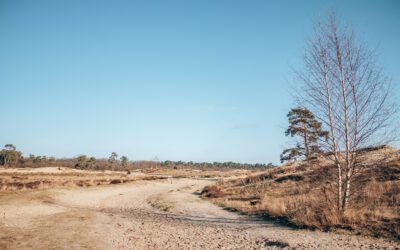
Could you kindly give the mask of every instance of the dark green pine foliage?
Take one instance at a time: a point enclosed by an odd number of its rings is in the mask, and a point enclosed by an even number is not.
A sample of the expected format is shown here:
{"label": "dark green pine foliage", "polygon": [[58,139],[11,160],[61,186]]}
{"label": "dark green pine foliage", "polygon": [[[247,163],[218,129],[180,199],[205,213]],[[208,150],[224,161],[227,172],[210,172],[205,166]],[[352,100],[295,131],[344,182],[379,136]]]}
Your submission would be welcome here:
{"label": "dark green pine foliage", "polygon": [[313,158],[317,156],[321,151],[318,142],[321,140],[328,140],[328,132],[322,130],[322,124],[319,122],[317,120],[312,112],[305,108],[294,108],[290,110],[287,116],[289,122],[289,126],[285,133],[286,136],[296,137],[299,139],[296,147],[285,149],[281,155],[281,162],[292,160],[296,160],[303,159],[308,161]]}

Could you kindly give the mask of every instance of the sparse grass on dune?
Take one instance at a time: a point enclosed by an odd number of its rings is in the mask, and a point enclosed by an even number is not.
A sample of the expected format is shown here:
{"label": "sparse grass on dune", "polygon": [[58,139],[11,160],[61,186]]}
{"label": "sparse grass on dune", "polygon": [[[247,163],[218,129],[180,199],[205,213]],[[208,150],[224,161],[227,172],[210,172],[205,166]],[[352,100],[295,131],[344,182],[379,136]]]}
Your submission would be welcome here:
{"label": "sparse grass on dune", "polygon": [[0,169],[0,190],[3,191],[28,190],[33,189],[44,189],[56,187],[83,187],[123,183],[140,180],[149,180],[160,179],[163,177],[152,176],[140,174],[128,174],[125,172],[118,172],[108,171],[104,172],[94,171],[77,170],[66,168],[59,168],[55,167],[51,168],[48,167],[43,169]]}
{"label": "sparse grass on dune", "polygon": [[224,206],[249,214],[262,215],[284,219],[290,224],[298,226],[324,230],[333,229],[349,229],[356,233],[400,239],[400,150],[388,148],[364,153],[361,159],[363,167],[357,174],[353,184],[354,194],[351,198],[351,205],[343,216],[339,216],[335,211],[336,197],[334,192],[336,188],[335,179],[335,169],[328,161],[321,159],[307,165],[301,162],[294,162],[254,175],[245,178],[223,182],[207,187],[203,191],[203,195]]}
{"label": "sparse grass on dune", "polygon": [[225,170],[227,171],[211,170],[206,171],[191,169],[152,168],[142,170],[134,172],[122,171],[104,171],[82,170],[78,170],[70,168],[60,167],[45,167],[41,168],[0,168],[0,191],[28,190],[33,189],[44,189],[56,187],[83,187],[113,184],[117,184],[141,180],[147,180],[164,179],[169,177],[178,178],[227,178],[235,176],[243,176],[253,172],[248,170]]}
{"label": "sparse grass on dune", "polygon": [[188,169],[184,169],[162,168],[150,168],[148,169],[143,169],[142,172],[148,174],[155,175],[170,176],[176,178],[219,178],[226,177],[245,176],[251,173],[255,172],[251,170],[234,169],[230,169],[222,171],[220,170],[206,170]]}

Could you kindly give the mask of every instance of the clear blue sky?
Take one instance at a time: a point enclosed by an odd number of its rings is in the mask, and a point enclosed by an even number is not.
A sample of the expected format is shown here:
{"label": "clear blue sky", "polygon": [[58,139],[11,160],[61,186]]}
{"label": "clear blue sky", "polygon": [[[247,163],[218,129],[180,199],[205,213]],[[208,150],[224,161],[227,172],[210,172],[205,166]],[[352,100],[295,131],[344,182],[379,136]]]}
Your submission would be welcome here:
{"label": "clear blue sky", "polygon": [[287,140],[284,135],[287,112],[292,104],[289,90],[294,78],[292,68],[301,67],[300,58],[307,36],[311,34],[313,21],[325,15],[328,10],[334,10],[354,27],[360,38],[372,47],[378,47],[380,63],[398,86],[400,81],[400,1],[161,1],[106,1],[92,0],[38,1],[0,0],[0,103],[1,107],[0,144],[13,143],[26,155],[30,153],[66,157],[84,154],[107,158],[113,150],[134,160],[158,158],[162,160],[263,162],[278,162],[279,155]]}

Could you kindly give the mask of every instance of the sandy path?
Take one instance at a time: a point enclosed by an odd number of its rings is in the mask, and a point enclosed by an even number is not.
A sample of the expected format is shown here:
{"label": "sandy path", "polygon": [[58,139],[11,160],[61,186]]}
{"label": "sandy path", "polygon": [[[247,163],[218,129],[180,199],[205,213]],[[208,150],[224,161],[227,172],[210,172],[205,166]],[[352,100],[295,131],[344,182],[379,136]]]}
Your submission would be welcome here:
{"label": "sandy path", "polygon": [[126,184],[87,188],[59,189],[0,195],[0,249],[259,249],[270,248],[325,249],[394,249],[400,248],[398,243],[356,236],[342,235],[331,233],[313,232],[306,230],[294,230],[271,223],[237,215],[199,198],[195,193],[210,182],[205,180],[183,179],[172,181],[141,181]]}

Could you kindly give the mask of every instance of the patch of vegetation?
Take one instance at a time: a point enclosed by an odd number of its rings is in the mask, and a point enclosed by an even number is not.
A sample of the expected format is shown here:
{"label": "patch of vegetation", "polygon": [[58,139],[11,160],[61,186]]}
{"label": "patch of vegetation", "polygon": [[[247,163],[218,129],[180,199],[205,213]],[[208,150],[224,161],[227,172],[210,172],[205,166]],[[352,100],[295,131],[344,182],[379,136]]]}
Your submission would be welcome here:
{"label": "patch of vegetation", "polygon": [[[358,173],[353,183],[354,193],[349,207],[343,214],[339,214],[335,208],[336,201],[335,188],[335,167],[326,159],[320,158],[312,164],[301,162],[291,162],[279,167],[246,178],[222,182],[205,188],[201,192],[202,196],[207,198],[220,205],[234,211],[243,212],[250,215],[258,215],[274,220],[278,218],[284,223],[298,227],[305,228],[319,229],[324,231],[329,230],[345,229],[360,234],[400,239],[400,216],[398,212],[400,207],[400,150],[386,147],[382,149],[364,152],[359,162],[364,166]],[[305,170],[298,170],[298,166],[304,166]]]}

